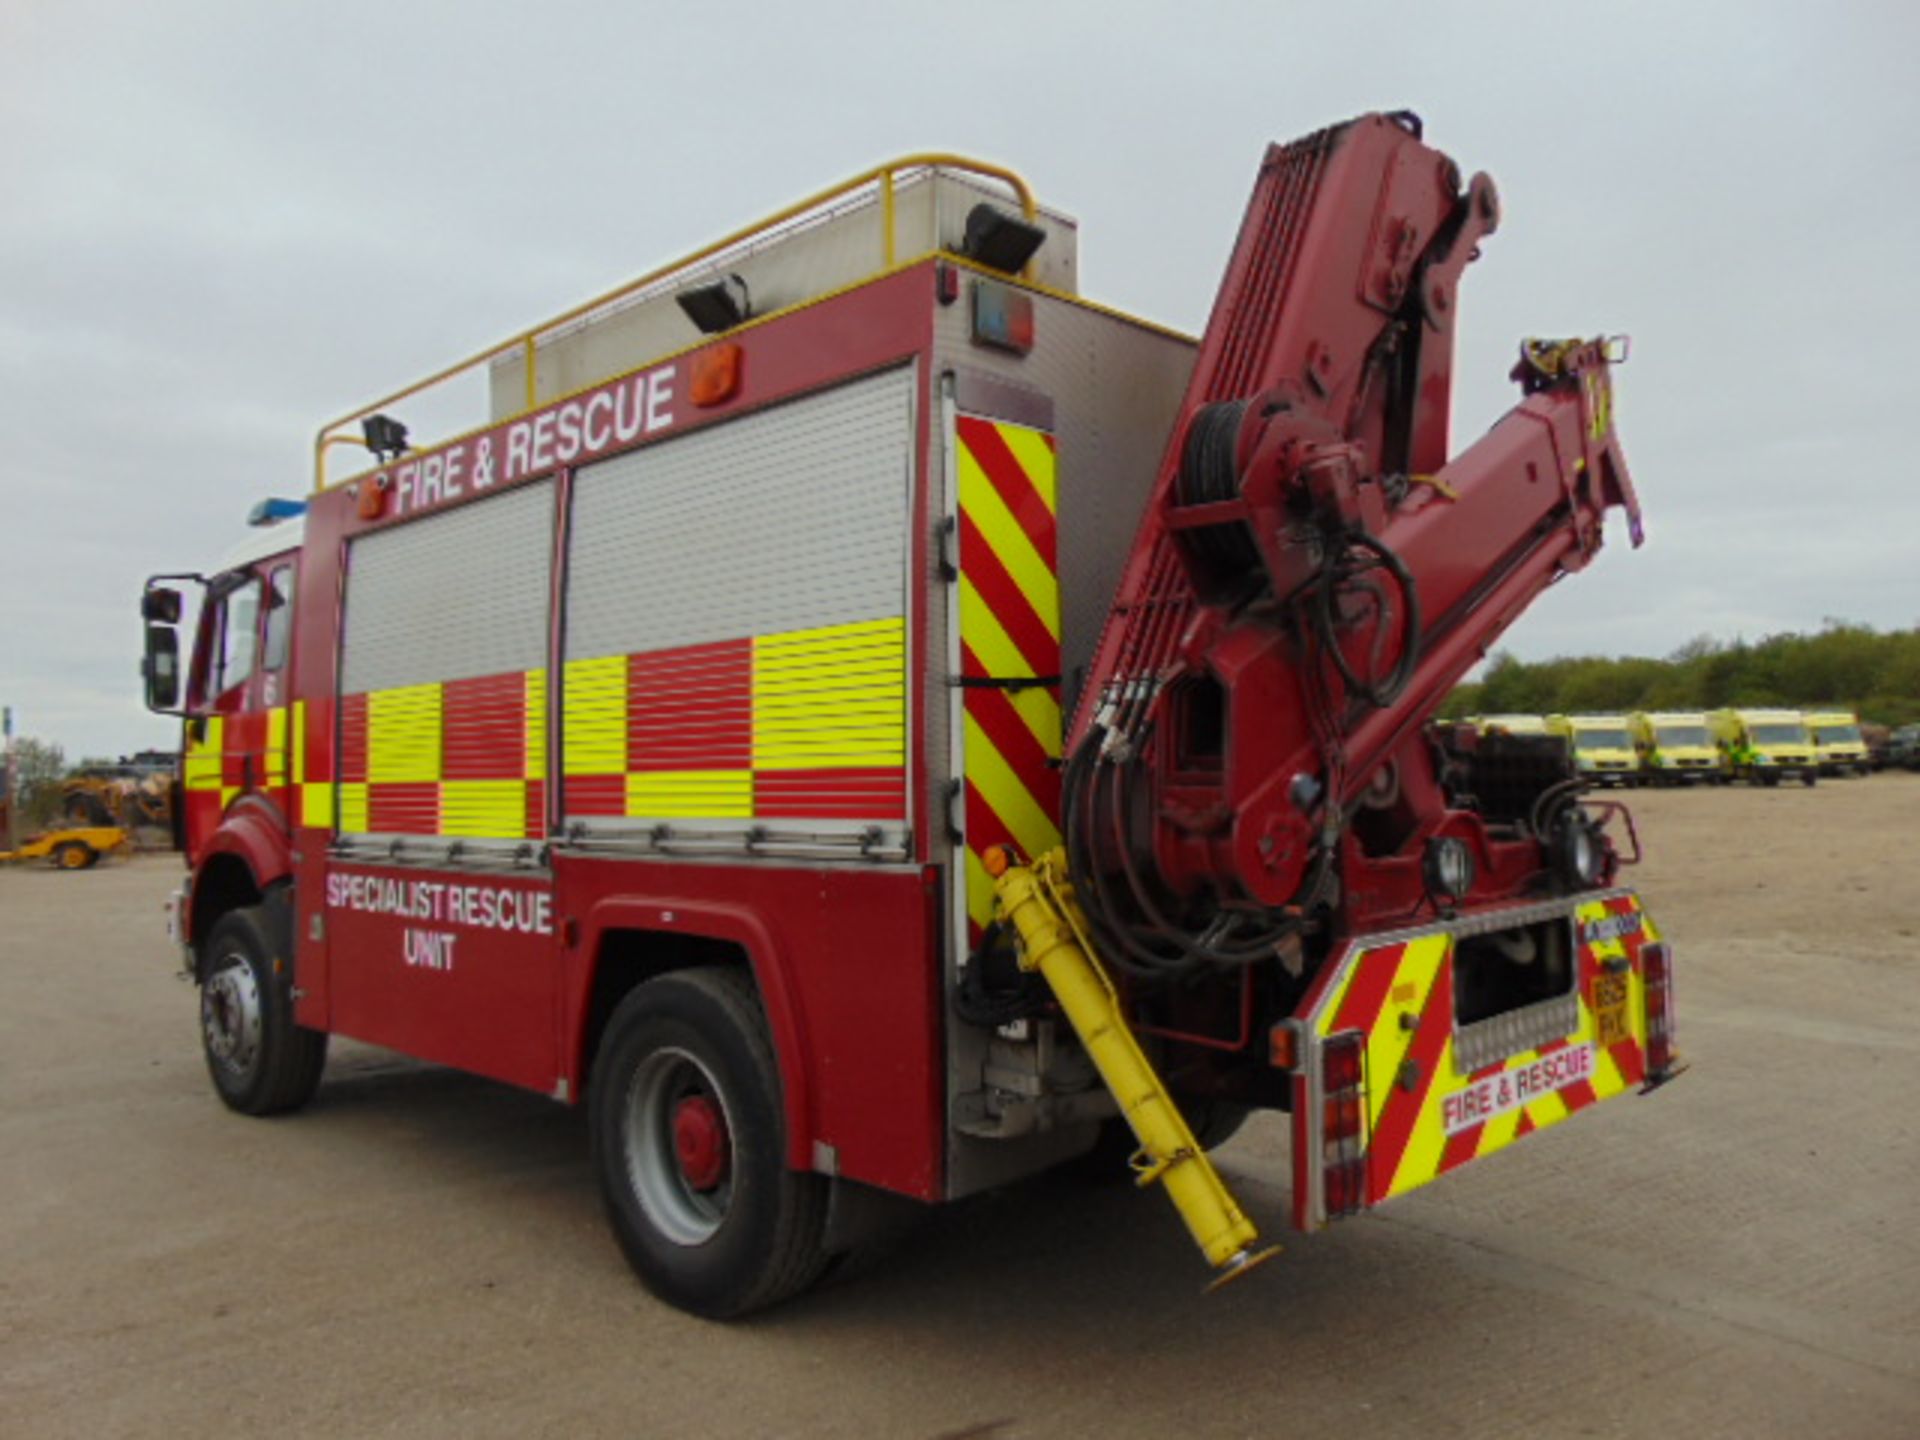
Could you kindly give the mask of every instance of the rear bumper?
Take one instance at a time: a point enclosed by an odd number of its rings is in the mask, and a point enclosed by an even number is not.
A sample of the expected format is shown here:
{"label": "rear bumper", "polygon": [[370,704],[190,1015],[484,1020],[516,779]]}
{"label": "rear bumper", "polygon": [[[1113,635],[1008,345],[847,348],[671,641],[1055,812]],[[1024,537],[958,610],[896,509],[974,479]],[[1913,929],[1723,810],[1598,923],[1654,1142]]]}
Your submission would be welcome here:
{"label": "rear bumper", "polygon": [[[1289,1025],[1295,1032],[1292,1106],[1294,1225],[1306,1231],[1329,1220],[1329,1174],[1344,1153],[1326,1139],[1327,1105],[1322,1059],[1328,1040],[1359,1032],[1364,1047],[1361,1151],[1362,1184],[1337,1184],[1348,1214],[1413,1190],[1609,1098],[1658,1085],[1673,1074],[1648,1075],[1646,1052],[1647,1017],[1640,951],[1660,936],[1635,894],[1619,889],[1479,914],[1445,924],[1355,940],[1339,961],[1326,967]],[[1572,929],[1572,987],[1565,994],[1464,1026],[1455,1017],[1454,950],[1462,938],[1542,923],[1564,923]]]}

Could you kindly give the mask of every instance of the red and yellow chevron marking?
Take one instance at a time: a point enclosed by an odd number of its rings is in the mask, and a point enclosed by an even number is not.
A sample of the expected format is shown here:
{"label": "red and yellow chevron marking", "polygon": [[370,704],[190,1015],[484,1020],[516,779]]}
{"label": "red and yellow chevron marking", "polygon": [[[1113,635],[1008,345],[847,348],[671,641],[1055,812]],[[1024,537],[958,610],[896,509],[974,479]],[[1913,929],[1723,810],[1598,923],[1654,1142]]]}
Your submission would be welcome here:
{"label": "red and yellow chevron marking", "polygon": [[906,815],[906,659],[904,618],[896,616],[656,651],[569,661],[564,676],[564,808],[567,815],[651,819],[894,820]]}
{"label": "red and yellow chevron marking", "polygon": [[1042,684],[1012,689],[977,683],[963,686],[963,740],[965,857],[970,938],[976,943],[993,912],[993,884],[979,857],[990,846],[1010,843],[1028,857],[1043,855],[1060,842],[1058,761],[1062,742],[1059,679],[1061,665],[1055,444],[1052,436],[1034,428],[962,415],[956,421],[956,489],[959,535],[959,618],[963,683],[1043,678]]}
{"label": "red and yellow chevron marking", "polygon": [[[1460,1070],[1454,1057],[1453,937],[1442,932],[1349,952],[1315,1009],[1314,1031],[1322,1038],[1354,1029],[1365,1034],[1366,1142],[1369,1205],[1412,1190],[1473,1159],[1492,1153],[1591,1105],[1639,1085],[1645,1077],[1640,947],[1659,936],[1634,895],[1620,895],[1585,902],[1576,907],[1578,1022],[1570,1034],[1469,1073]],[[1628,1032],[1605,1043],[1596,1032],[1595,986],[1606,982],[1605,960],[1626,958]],[[1609,918],[1638,916],[1638,927],[1617,937],[1589,938],[1592,926]]]}

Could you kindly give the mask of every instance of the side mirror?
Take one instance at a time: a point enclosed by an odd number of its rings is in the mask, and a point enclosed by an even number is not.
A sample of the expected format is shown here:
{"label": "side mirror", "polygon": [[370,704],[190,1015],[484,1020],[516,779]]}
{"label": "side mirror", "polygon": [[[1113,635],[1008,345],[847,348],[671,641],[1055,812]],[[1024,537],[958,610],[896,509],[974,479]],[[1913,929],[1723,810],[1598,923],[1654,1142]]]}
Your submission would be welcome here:
{"label": "side mirror", "polygon": [[178,590],[161,587],[156,587],[147,590],[142,597],[141,608],[143,620],[166,625],[177,625],[180,619],[182,604],[181,594]]}
{"label": "side mirror", "polygon": [[[148,624],[145,633],[145,653],[142,665],[147,707],[156,712],[171,712],[177,710],[180,688],[178,636],[171,624]],[[177,592],[172,592],[177,610]]]}

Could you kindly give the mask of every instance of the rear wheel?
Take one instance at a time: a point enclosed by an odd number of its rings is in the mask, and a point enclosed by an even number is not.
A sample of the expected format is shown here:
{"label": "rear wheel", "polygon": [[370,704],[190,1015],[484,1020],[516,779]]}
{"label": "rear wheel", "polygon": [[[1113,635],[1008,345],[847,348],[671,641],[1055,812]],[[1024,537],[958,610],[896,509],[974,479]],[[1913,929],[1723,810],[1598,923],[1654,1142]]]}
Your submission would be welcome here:
{"label": "rear wheel", "polygon": [[72,871],[89,868],[95,864],[100,853],[84,842],[75,840],[63,842],[56,846],[52,853],[53,862],[59,869]]}
{"label": "rear wheel", "polygon": [[317,1087],[326,1061],[327,1035],[298,1026],[293,1019],[291,968],[262,906],[231,911],[215,924],[201,952],[201,1026],[204,1052],[211,1080],[224,1103],[240,1113],[261,1116],[294,1109],[308,1102]]}
{"label": "rear wheel", "polygon": [[731,970],[698,969],[671,973],[641,985],[625,998],[609,1021],[594,1069],[590,1102],[594,1158],[610,1220],[629,1262],[651,1291],[678,1307],[712,1318],[729,1318],[771,1305],[806,1288],[824,1271],[828,1180],[788,1169],[779,1072],[760,1007],[745,976]]}

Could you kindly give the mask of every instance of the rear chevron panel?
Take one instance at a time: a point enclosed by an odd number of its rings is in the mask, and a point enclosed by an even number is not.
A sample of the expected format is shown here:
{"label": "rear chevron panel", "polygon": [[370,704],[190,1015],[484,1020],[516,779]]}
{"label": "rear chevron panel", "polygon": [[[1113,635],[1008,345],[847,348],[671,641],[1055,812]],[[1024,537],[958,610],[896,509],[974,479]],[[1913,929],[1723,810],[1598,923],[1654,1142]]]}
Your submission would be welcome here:
{"label": "rear chevron panel", "polygon": [[955,443],[960,567],[959,606],[963,692],[964,819],[970,942],[977,943],[992,913],[992,885],[979,859],[985,848],[1010,843],[1029,857],[1058,845],[1059,776],[1055,764],[1061,753],[1061,617],[1058,566],[1056,467],[1054,437],[1038,429],[961,414],[956,417]]}
{"label": "rear chevron panel", "polygon": [[[1312,1025],[1321,1039],[1352,1030],[1365,1036],[1367,1202],[1371,1205],[1422,1186],[1448,1171],[1640,1085],[1645,1079],[1642,947],[1660,936],[1635,895],[1619,893],[1580,901],[1573,908],[1575,935],[1573,1005],[1566,1034],[1473,1069],[1464,1068],[1456,1051],[1453,936],[1441,930],[1387,943],[1359,941],[1343,958],[1312,1012]],[[1625,994],[1628,1030],[1603,1036],[1597,1014],[1610,972]]]}

